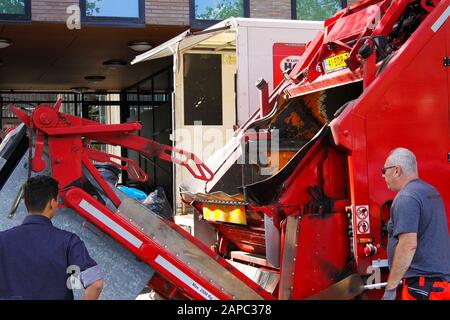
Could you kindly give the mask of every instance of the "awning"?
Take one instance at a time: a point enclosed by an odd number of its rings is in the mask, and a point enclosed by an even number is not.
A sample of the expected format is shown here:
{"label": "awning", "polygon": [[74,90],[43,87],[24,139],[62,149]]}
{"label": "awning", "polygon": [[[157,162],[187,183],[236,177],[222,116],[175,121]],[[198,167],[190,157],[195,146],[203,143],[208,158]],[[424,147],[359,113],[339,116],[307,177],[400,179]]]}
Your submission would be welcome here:
{"label": "awning", "polygon": [[188,50],[195,47],[197,49],[212,49],[216,51],[224,50],[232,48],[234,49],[236,45],[236,35],[238,27],[262,27],[279,28],[283,29],[288,28],[297,28],[300,24],[302,29],[307,29],[316,30],[318,22],[322,26],[324,22],[310,21],[286,20],[272,19],[244,18],[238,18],[230,17],[202,31],[193,33],[189,30],[186,31],[166,42],[136,57],[130,64],[135,64],[144,61],[166,57],[173,55],[178,51],[180,52]]}
{"label": "awning", "polygon": [[230,44],[230,42],[234,41],[235,37],[234,33],[229,32],[231,25],[225,25],[217,28],[209,29],[199,32],[192,33],[188,30],[155,48],[148,51],[136,57],[130,64],[134,64],[149,60],[161,58],[173,55],[175,52],[187,50],[201,43],[202,43],[202,47],[215,47],[226,46]]}

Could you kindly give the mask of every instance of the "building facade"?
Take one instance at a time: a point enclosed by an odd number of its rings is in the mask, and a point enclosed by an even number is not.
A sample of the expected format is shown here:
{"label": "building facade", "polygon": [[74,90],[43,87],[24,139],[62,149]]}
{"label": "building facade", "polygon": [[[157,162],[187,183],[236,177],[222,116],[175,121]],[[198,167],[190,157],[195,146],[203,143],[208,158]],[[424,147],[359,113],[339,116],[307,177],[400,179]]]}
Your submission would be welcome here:
{"label": "building facade", "polygon": [[130,0],[126,1],[114,0],[18,0],[0,0],[0,21],[5,22],[11,21],[65,23],[68,15],[68,7],[79,6],[84,20],[98,25],[104,20],[109,20],[110,25],[124,24],[129,26],[136,25],[187,26],[199,26],[204,25],[213,20],[217,21],[232,16],[259,18],[272,18],[287,19],[296,18],[308,20],[315,18],[323,19],[335,12],[334,8],[341,8],[356,2],[356,0],[315,1],[305,0]]}

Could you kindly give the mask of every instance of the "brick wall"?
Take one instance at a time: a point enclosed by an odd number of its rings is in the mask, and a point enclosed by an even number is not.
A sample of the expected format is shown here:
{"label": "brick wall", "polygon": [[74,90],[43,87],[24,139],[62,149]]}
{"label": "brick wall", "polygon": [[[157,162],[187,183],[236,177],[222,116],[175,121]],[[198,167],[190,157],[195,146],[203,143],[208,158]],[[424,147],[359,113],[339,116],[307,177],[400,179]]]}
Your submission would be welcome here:
{"label": "brick wall", "polygon": [[[146,0],[145,11],[146,24],[171,25],[189,25],[189,0]],[[78,5],[80,1],[76,0],[32,0],[32,21],[57,22],[65,22],[69,15],[66,12],[67,7],[73,4]]]}
{"label": "brick wall", "polygon": [[250,18],[266,18],[287,19],[291,19],[291,0],[250,0]]}
{"label": "brick wall", "polygon": [[[189,0],[146,0],[145,11],[146,24],[167,25],[190,25],[189,6]],[[65,22],[68,16],[66,12],[67,7],[73,4],[79,4],[79,0],[32,0],[32,21],[57,22]],[[266,18],[291,19],[291,0],[250,0],[250,17],[255,18]],[[348,0],[348,6],[360,0]]]}
{"label": "brick wall", "polygon": [[190,25],[189,12],[189,0],[146,0],[146,24],[171,25]]}
{"label": "brick wall", "polygon": [[69,16],[66,12],[67,7],[74,4],[78,5],[80,1],[74,0],[31,0],[32,8],[31,6],[32,14],[32,21],[59,22],[65,22]]}

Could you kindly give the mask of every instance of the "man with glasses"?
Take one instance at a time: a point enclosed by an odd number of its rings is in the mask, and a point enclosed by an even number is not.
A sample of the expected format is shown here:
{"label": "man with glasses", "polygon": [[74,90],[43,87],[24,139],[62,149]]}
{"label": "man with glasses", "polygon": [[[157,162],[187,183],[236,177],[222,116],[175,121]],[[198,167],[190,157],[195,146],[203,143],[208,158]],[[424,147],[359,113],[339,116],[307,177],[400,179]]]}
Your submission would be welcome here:
{"label": "man with glasses", "polygon": [[403,282],[402,300],[450,300],[450,240],[445,209],[442,199],[439,193],[434,187],[419,179],[416,158],[412,152],[404,148],[397,148],[391,152],[386,160],[382,173],[388,188],[397,193],[391,208],[388,226],[388,246],[387,250],[390,272],[383,300],[395,300],[397,286]]}

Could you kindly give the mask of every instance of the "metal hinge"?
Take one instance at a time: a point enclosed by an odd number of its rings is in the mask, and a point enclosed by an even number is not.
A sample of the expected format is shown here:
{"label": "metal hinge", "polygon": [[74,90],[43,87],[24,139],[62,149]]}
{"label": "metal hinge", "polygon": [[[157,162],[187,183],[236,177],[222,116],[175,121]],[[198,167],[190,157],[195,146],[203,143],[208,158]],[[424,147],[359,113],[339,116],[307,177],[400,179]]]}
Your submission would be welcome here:
{"label": "metal hinge", "polygon": [[444,57],[443,59],[443,63],[445,67],[449,67],[450,65],[450,57]]}

